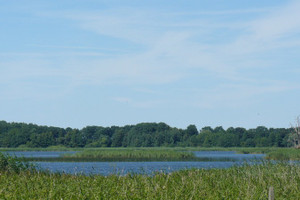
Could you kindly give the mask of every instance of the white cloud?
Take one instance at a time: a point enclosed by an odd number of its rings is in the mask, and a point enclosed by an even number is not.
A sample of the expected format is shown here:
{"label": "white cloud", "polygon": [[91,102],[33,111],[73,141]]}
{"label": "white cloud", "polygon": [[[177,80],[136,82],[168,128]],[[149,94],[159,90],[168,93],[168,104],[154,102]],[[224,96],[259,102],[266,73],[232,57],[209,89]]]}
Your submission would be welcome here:
{"label": "white cloud", "polygon": [[[269,11],[267,15],[244,23],[237,26],[236,22],[225,22],[230,29],[238,29],[242,32],[237,35],[235,41],[222,44],[206,44],[192,40],[195,38],[205,37],[209,33],[213,34],[220,29],[224,29],[224,22],[212,21],[206,18],[202,19],[201,16],[183,21],[179,22],[173,20],[168,16],[174,16],[173,12],[167,12],[162,14],[154,11],[144,10],[112,10],[92,14],[86,13],[67,14],[66,17],[77,20],[81,27],[101,34],[124,39],[135,42],[142,45],[146,45],[146,51],[135,54],[127,55],[134,61],[136,68],[129,64],[127,71],[134,71],[146,71],[150,67],[152,72],[157,73],[154,69],[157,64],[162,69],[177,71],[185,71],[189,68],[199,67],[205,70],[216,72],[218,75],[223,74],[224,77],[228,78],[236,76],[238,69],[244,67],[243,62],[248,62],[253,59],[253,54],[265,52],[272,48],[280,48],[284,46],[295,45],[295,41],[292,42],[284,37],[292,34],[298,33],[300,25],[298,18],[300,18],[299,13],[300,4],[296,1],[282,8],[277,7],[272,11],[269,9],[253,10],[222,11],[205,13],[215,15],[233,13],[233,14],[265,11]],[[243,61],[235,62],[238,55]],[[171,26],[178,26],[172,30]],[[189,29],[186,25],[194,27]],[[203,35],[203,29],[207,29]],[[151,63],[145,66],[146,62]],[[236,24],[231,28],[230,25]]]}
{"label": "white cloud", "polygon": [[294,2],[279,10],[274,11],[271,15],[263,19],[258,20],[253,22],[252,26],[251,28],[254,33],[254,37],[260,40],[271,40],[283,38],[287,36],[289,36],[300,33],[300,20],[298,20],[300,17],[300,11],[299,13],[300,6],[300,2],[298,1],[294,1]]}
{"label": "white cloud", "polygon": [[[56,53],[46,54],[32,54],[30,59],[23,58],[9,63],[1,62],[1,72],[8,75],[0,82],[16,80],[21,83],[23,79],[42,76],[51,77],[62,77],[69,83],[67,87],[87,84],[104,85],[102,84],[156,85],[176,82],[191,77],[196,73],[208,72],[211,79],[223,79],[236,82],[240,86],[251,81],[255,82],[256,78],[241,73],[241,70],[262,67],[268,67],[273,65],[275,61],[266,59],[262,56],[268,53],[269,49],[287,47],[299,45],[300,41],[293,41],[287,36],[299,33],[299,2],[295,1],[285,7],[272,9],[215,11],[200,13],[191,17],[185,18],[186,13],[158,12],[149,10],[123,9],[95,12],[74,12],[70,11],[52,14],[56,17],[72,20],[79,28],[98,33],[100,37],[104,35],[125,40],[143,46],[142,50],[129,52],[118,49],[113,53],[108,55],[92,48],[76,46],[51,46],[47,48],[65,49]],[[249,13],[266,12],[265,16],[246,21],[218,21],[220,18],[202,18],[202,15],[217,15]],[[228,30],[232,32],[231,40],[219,42],[203,42],[208,35],[219,34],[219,31]],[[94,56],[94,59],[81,59],[85,56]],[[81,52],[74,52],[73,49],[82,50]],[[59,61],[55,61],[54,57],[60,57]],[[280,87],[275,83],[273,87]],[[178,21],[173,19],[183,18]],[[222,88],[226,90],[231,88]]]}
{"label": "white cloud", "polygon": [[252,21],[247,24],[247,28],[245,29],[245,33],[239,36],[234,43],[225,47],[225,51],[230,51],[236,53],[236,55],[267,52],[271,50],[283,48],[295,47],[295,46],[299,47],[299,38],[294,36],[299,35],[300,31],[300,20],[299,22],[300,14],[299,10],[300,8],[300,1],[293,1],[293,2],[284,7],[275,10],[264,17],[259,18]]}

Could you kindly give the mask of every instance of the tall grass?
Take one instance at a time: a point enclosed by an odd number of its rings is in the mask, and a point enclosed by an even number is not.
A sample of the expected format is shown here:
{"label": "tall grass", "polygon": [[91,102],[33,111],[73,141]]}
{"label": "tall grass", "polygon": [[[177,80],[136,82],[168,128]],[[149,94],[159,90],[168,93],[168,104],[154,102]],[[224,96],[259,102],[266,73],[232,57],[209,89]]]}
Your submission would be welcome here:
{"label": "tall grass", "polygon": [[179,150],[179,149],[183,149],[193,151],[235,151],[236,153],[247,154],[255,154],[260,153],[264,154],[269,152],[272,151],[279,149],[283,149],[285,148],[275,147],[225,147],[192,147],[180,148],[174,147]]}
{"label": "tall grass", "polygon": [[277,160],[300,160],[300,149],[288,148],[284,149],[277,149],[273,151],[268,152],[266,158],[266,159]]}
{"label": "tall grass", "polygon": [[187,148],[187,149],[195,151],[234,151],[238,153],[247,154],[258,154],[256,153],[262,154],[266,154],[266,159],[273,160],[300,160],[300,149],[290,148],[269,147],[251,147],[247,148],[243,147],[239,147],[221,148],[218,147],[214,148],[199,148],[195,147],[197,148]]}
{"label": "tall grass", "polygon": [[1,153],[0,154],[0,170],[1,172],[18,173],[22,171],[31,170],[31,171],[36,169],[35,168],[34,165],[31,164],[27,162],[22,161],[20,158],[18,158]]}
{"label": "tall grass", "polygon": [[275,190],[275,199],[300,199],[300,169],[299,165],[290,165],[286,163],[273,164],[269,161],[260,165],[247,165],[225,169],[200,169],[182,170],[168,174],[160,173],[151,176],[132,174],[124,176],[113,175],[107,176],[95,175],[97,176],[79,176],[63,174],[35,173],[24,171],[19,174],[11,173],[2,173],[0,179],[0,199],[206,199],[210,200],[227,199],[267,199],[268,195],[268,187],[273,186]]}
{"label": "tall grass", "polygon": [[103,161],[171,161],[178,161],[191,160],[196,159],[195,155],[191,152],[187,152],[179,151],[168,149],[146,149],[142,148],[138,149],[139,148],[129,149],[110,149],[106,149],[92,150],[86,150],[79,152],[75,154],[68,154],[64,155],[64,158],[68,158],[85,159]]}
{"label": "tall grass", "polygon": [[300,149],[287,148],[269,147],[232,147],[228,148],[216,147],[211,147],[207,148],[203,147],[154,147],[114,148],[67,148],[59,146],[55,146],[47,148],[0,148],[0,152],[3,151],[79,151],[79,153],[75,155],[67,155],[62,158],[49,158],[45,159],[41,158],[33,158],[27,160],[56,161],[89,161],[93,160],[98,161],[173,161],[200,160],[194,157],[190,151],[234,151],[238,153],[248,154],[252,154],[261,153],[266,154],[266,159],[279,160],[300,160]]}

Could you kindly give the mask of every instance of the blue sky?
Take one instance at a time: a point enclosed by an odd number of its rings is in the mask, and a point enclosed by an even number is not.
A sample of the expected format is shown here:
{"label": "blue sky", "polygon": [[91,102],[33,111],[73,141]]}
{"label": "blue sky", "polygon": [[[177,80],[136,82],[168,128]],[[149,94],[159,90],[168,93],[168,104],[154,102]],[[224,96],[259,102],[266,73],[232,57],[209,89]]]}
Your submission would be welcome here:
{"label": "blue sky", "polygon": [[9,0],[0,0],[0,120],[41,124],[54,126],[80,128],[89,125],[97,125],[104,126],[134,124],[142,122],[162,122],[181,128],[194,124],[199,128],[206,126],[240,127],[253,128],[262,125],[268,127],[288,127],[300,113],[300,1],[266,0],[259,1],[221,0],[188,1],[170,0],[160,1],[122,0],[77,0],[53,1],[31,0],[23,1]]}

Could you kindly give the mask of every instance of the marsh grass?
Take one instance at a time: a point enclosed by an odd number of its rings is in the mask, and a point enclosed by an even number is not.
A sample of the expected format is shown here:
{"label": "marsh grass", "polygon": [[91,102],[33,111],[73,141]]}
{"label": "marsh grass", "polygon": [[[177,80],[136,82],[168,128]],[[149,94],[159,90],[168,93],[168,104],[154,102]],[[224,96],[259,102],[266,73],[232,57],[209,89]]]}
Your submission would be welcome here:
{"label": "marsh grass", "polygon": [[[190,169],[182,170],[170,173],[161,173],[157,172],[151,175],[139,174],[128,174],[124,176],[116,175],[103,176],[101,175],[73,175],[61,173],[52,173],[45,171],[32,170],[31,166],[17,158],[8,155],[0,154],[0,199],[209,199],[268,199],[268,189],[270,186],[274,187],[275,193],[275,199],[300,199],[300,165],[286,162],[282,162],[260,161],[256,163],[246,164],[225,169]],[[297,154],[296,150],[282,150],[289,152],[295,151],[296,156]]]}
{"label": "marsh grass", "polygon": [[277,149],[273,151],[268,152],[266,158],[266,159],[275,160],[300,160],[300,149],[288,148],[284,149]]}
{"label": "marsh grass", "polygon": [[65,159],[82,159],[102,161],[179,161],[194,160],[196,159],[195,155],[191,152],[184,151],[180,151],[168,149],[146,149],[142,148],[126,149],[110,149],[106,149],[94,150],[86,150],[78,152],[75,154],[66,154],[62,157]]}
{"label": "marsh grass", "polygon": [[287,163],[279,163],[265,162],[261,164],[237,166],[226,169],[195,169],[183,170],[167,174],[165,173],[156,173],[151,176],[134,174],[129,174],[125,176],[112,175],[106,176],[97,175],[93,176],[58,174],[54,174],[43,172],[38,172],[23,171],[19,174],[2,172],[0,180],[0,199],[209,199],[268,199],[268,188],[273,185],[276,199],[300,199],[300,169],[299,165],[291,165]]}
{"label": "marsh grass", "polygon": [[196,158],[192,155],[191,151],[235,151],[236,153],[249,154],[266,154],[266,159],[275,160],[300,160],[300,149],[289,148],[267,147],[251,147],[247,148],[243,147],[229,147],[231,148],[213,147],[208,148],[202,147],[174,147],[176,148],[168,147],[140,147],[112,148],[68,148],[60,146],[53,146],[48,148],[0,148],[0,151],[80,151],[75,155],[66,155],[60,158],[26,158],[27,160],[36,161],[181,161],[210,161],[210,159],[203,160],[203,159]]}
{"label": "marsh grass", "polygon": [[253,154],[259,153],[266,154],[265,158],[269,160],[277,160],[281,161],[294,160],[300,160],[300,149],[291,148],[287,148],[269,147],[257,147],[253,148],[229,148],[226,150],[230,150],[228,149],[238,152],[236,153]]}
{"label": "marsh grass", "polygon": [[300,149],[290,148],[267,147],[251,147],[249,148],[241,147],[221,148],[215,147],[217,148],[187,148],[187,149],[195,151],[235,151],[236,153],[249,154],[266,154],[265,158],[269,160],[277,160],[281,161],[292,160],[300,160]]}
{"label": "marsh grass", "polygon": [[0,154],[0,171],[5,172],[14,173],[18,173],[23,171],[30,170],[31,171],[36,170],[35,166],[27,162],[25,162],[20,158],[19,158],[1,153]]}
{"label": "marsh grass", "polygon": [[283,149],[285,148],[273,147],[226,147],[228,148],[220,147],[188,147],[186,148],[181,148],[184,149],[194,151],[233,151],[237,153],[246,154],[263,154],[279,149]]}

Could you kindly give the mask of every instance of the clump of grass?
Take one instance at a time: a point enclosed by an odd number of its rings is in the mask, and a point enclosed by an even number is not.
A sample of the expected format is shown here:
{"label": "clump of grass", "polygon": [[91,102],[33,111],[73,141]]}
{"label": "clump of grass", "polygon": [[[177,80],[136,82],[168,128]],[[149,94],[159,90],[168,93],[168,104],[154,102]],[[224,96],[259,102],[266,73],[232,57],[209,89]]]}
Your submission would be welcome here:
{"label": "clump of grass", "polygon": [[136,148],[134,149],[110,149],[90,150],[86,150],[79,152],[75,154],[68,154],[64,155],[64,158],[83,159],[102,161],[174,161],[191,160],[196,159],[195,155],[191,152],[185,152],[168,149],[145,149],[141,148],[141,149]]}
{"label": "clump of grass", "polygon": [[23,161],[19,158],[18,158],[8,155],[1,153],[0,154],[0,171],[3,172],[7,172],[18,173],[22,171],[30,170],[34,170],[35,168],[33,165],[27,162]]}
{"label": "clump of grass", "polygon": [[236,153],[247,154],[264,154],[278,149],[282,149],[283,148],[275,147],[225,147],[227,148],[223,147],[188,147],[185,149],[189,149],[193,151],[235,151]]}
{"label": "clump of grass", "polygon": [[189,150],[200,151],[205,151],[209,150],[214,151],[234,151],[238,153],[247,154],[258,154],[258,153],[262,154],[266,154],[266,159],[273,160],[300,160],[300,149],[290,148],[269,147],[248,147],[250,148],[242,147],[232,147],[230,148],[192,148]]}
{"label": "clump of grass", "polygon": [[226,169],[197,169],[183,170],[167,174],[165,173],[157,173],[151,176],[134,174],[129,174],[125,176],[112,175],[108,176],[97,175],[93,176],[41,173],[29,173],[24,171],[19,174],[2,174],[0,180],[0,199],[206,199],[210,200],[227,199],[268,199],[268,190],[270,186],[274,187],[276,199],[299,199],[300,187],[300,166],[286,163],[281,163],[275,164],[271,162],[266,162],[261,164],[237,166]]}
{"label": "clump of grass", "polygon": [[288,148],[284,149],[277,149],[268,153],[267,154],[266,159],[277,160],[300,160],[300,149]]}

